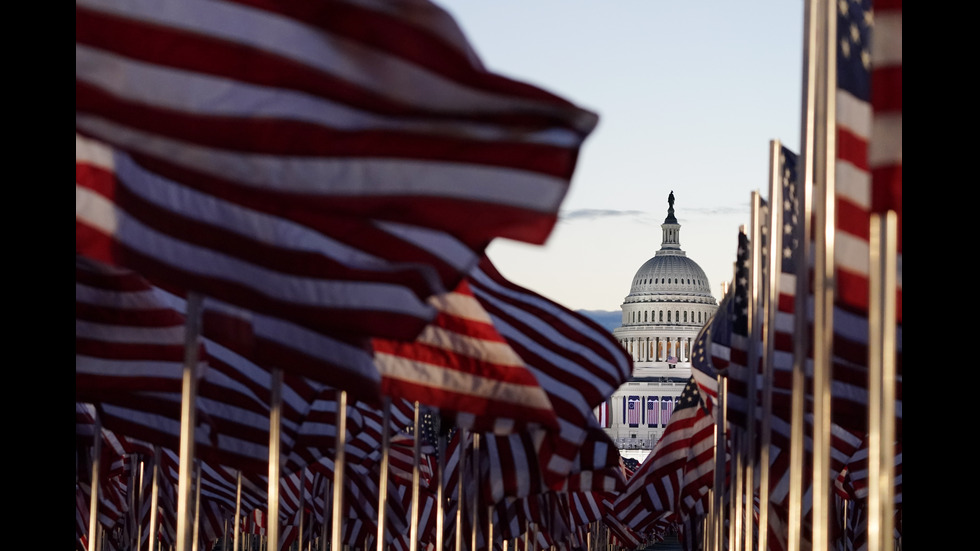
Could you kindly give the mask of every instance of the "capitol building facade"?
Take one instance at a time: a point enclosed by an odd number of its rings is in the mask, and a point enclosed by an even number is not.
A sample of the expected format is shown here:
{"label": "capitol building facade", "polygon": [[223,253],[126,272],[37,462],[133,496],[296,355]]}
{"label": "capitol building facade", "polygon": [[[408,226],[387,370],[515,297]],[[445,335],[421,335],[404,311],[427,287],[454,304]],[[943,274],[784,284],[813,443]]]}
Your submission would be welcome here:
{"label": "capitol building facade", "polygon": [[669,194],[667,216],[663,223],[661,248],[638,269],[632,281],[629,294],[621,305],[622,315],[621,325],[613,330],[613,335],[632,356],[634,363],[633,376],[596,409],[596,415],[604,429],[620,450],[623,457],[644,460],[662,435],[674,406],[691,374],[692,347],[700,330],[716,311],[718,305],[710,290],[710,284],[703,269],[680,248],[680,225],[674,215],[674,194]]}

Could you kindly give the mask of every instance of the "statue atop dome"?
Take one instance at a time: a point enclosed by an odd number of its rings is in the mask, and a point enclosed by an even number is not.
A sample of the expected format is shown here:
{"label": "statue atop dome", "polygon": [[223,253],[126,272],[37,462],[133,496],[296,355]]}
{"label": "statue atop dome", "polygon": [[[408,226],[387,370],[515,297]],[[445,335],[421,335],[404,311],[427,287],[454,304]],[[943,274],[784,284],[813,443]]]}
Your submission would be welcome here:
{"label": "statue atop dome", "polygon": [[668,205],[669,205],[667,218],[665,219],[665,223],[672,224],[677,224],[677,221],[674,215],[674,202],[675,200],[674,195],[672,190],[668,197]]}

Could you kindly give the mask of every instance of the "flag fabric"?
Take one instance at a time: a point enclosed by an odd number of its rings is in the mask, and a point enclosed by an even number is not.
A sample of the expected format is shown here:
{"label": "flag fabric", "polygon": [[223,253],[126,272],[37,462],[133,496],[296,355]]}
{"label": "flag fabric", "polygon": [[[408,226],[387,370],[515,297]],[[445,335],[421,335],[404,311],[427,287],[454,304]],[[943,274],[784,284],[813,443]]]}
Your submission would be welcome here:
{"label": "flag fabric", "polygon": [[76,7],[76,253],[120,265],[249,309],[340,332],[412,339],[436,313],[424,299],[454,287],[492,239],[499,236],[541,245],[553,229],[583,142],[596,125],[598,116],[546,91],[487,71],[450,15],[425,0],[401,3],[326,0],[312,3],[281,0],[259,4],[232,0],[182,5],[169,9],[136,0],[113,2],[81,0]]}
{"label": "flag fabric", "polygon": [[[901,289],[901,163],[901,3],[887,0],[880,4],[867,0],[837,3],[836,78],[833,130],[836,138],[834,184],[834,249],[835,285],[833,319],[832,394],[831,410],[834,422],[858,431],[867,431],[868,373],[870,234],[870,215],[892,209],[898,214],[896,340],[896,429],[900,434],[902,418],[901,401],[902,328]],[[881,29],[877,27],[879,8],[881,13]]]}
{"label": "flag fabric", "polygon": [[[662,518],[681,519],[682,501],[686,496],[693,501],[700,499],[702,490],[700,484],[705,466],[704,459],[706,446],[713,448],[714,422],[704,405],[697,382],[692,375],[687,382],[662,437],[628,482],[625,490],[614,500],[613,507],[615,516],[626,526],[638,530]],[[685,497],[685,477],[693,482],[697,481],[700,486],[689,488]],[[690,477],[686,474],[689,470],[689,456],[692,452],[698,461],[690,466]]]}
{"label": "flag fabric", "polygon": [[838,155],[836,161],[837,238],[839,245],[835,252],[839,285],[839,303],[864,312],[868,307],[868,247],[870,214],[891,209],[899,216],[897,321],[901,324],[902,108],[902,17],[901,0],[850,0],[838,5],[837,40],[837,98],[836,127]]}
{"label": "flag fabric", "polygon": [[[98,404],[105,425],[116,432],[172,449],[179,449],[186,305],[185,298],[170,293],[131,271],[99,264],[76,256],[76,400]],[[202,327],[199,346],[197,415],[200,425],[195,429],[196,454],[206,461],[260,472],[266,470],[268,461],[271,370],[268,357],[258,354],[252,329],[259,326],[235,316],[241,311],[208,299],[202,305]],[[333,432],[326,433],[313,445],[294,450],[294,446],[312,437],[304,433],[337,390],[293,373],[283,373],[280,431],[285,470],[295,469],[332,447]],[[314,352],[325,356],[337,350],[323,345]],[[282,359],[290,358],[288,345],[277,346]],[[323,358],[333,366],[343,357],[337,353],[336,358]],[[271,338],[289,336],[288,329]],[[361,360],[369,363],[370,357],[364,351]],[[338,370],[322,370],[337,376]],[[351,376],[352,383],[364,378]]]}
{"label": "flag fabric", "polygon": [[632,370],[632,359],[608,331],[584,316],[509,281],[498,272],[486,255],[469,275],[468,281],[474,294],[493,321],[494,326],[529,368],[546,393],[559,421],[559,431],[546,431],[538,449],[539,459],[549,488],[559,490],[563,486],[588,435],[587,427],[595,421],[593,409],[611,396],[616,389],[628,380]]}
{"label": "flag fabric", "polygon": [[648,427],[656,427],[659,423],[659,416],[660,400],[653,396],[648,396],[646,399],[647,406],[646,417],[646,423]]}
{"label": "flag fabric", "polygon": [[447,234],[407,225],[333,216],[316,226],[273,212],[262,212],[259,205],[244,205],[207,195],[160,176],[135,161],[129,153],[76,132],[76,254],[108,264],[130,268],[150,278],[181,289],[189,289],[264,314],[290,320],[318,330],[350,335],[375,335],[411,339],[435,313],[424,299],[455,284],[477,258],[474,252]]}
{"label": "flag fabric", "polygon": [[380,218],[441,228],[476,244],[500,236],[543,244],[554,222],[582,141],[596,126],[597,116],[543,90],[487,71],[451,16],[435,4],[421,0],[403,3],[334,1],[253,3],[221,1],[166,10],[134,1],[107,3],[95,0],[76,3],[76,129],[162,164],[161,171],[194,173],[203,188],[229,186],[228,194],[244,191],[266,194],[277,203],[310,210]]}
{"label": "flag fabric", "polygon": [[611,427],[611,404],[609,400],[605,400],[595,410],[596,418],[600,426],[604,428],[607,428]]}
{"label": "flag fabric", "polygon": [[748,329],[748,287],[750,252],[748,236],[739,229],[737,240],[735,271],[733,281],[714,314],[699,332],[693,344],[692,371],[709,411],[713,412],[718,400],[717,375],[724,375],[728,380],[728,411],[732,422],[741,426],[745,424],[748,353],[749,346]]}
{"label": "flag fabric", "polygon": [[387,395],[424,404],[455,416],[457,426],[473,431],[506,433],[536,426],[556,430],[558,425],[557,417],[546,394],[531,371],[495,328],[489,315],[473,294],[468,282],[464,279],[454,291],[429,298],[439,313],[414,341],[372,340],[375,363],[382,377],[382,392]]}
{"label": "flag fabric", "polygon": [[639,396],[629,396],[627,399],[627,417],[626,421],[630,426],[637,427],[641,421],[641,402]]}

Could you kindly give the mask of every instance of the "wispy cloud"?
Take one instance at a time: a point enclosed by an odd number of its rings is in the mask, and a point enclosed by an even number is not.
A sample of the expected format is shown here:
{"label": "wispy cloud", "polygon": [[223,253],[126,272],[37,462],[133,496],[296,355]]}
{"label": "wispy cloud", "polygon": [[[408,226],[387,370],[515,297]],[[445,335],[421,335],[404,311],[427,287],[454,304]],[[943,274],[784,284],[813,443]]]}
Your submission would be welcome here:
{"label": "wispy cloud", "polygon": [[[560,221],[594,221],[607,219],[631,217],[644,222],[655,219],[657,223],[661,223],[666,215],[666,208],[661,212],[655,212],[640,210],[591,209],[562,210],[559,214]],[[679,213],[678,221],[683,224],[685,218],[708,216],[742,215],[750,211],[748,206],[729,206],[716,206],[685,208],[683,213]]]}
{"label": "wispy cloud", "polygon": [[641,216],[649,214],[645,211],[629,210],[599,209],[575,209],[577,210],[563,211],[559,213],[560,220],[593,220],[605,218],[609,218],[631,216]]}

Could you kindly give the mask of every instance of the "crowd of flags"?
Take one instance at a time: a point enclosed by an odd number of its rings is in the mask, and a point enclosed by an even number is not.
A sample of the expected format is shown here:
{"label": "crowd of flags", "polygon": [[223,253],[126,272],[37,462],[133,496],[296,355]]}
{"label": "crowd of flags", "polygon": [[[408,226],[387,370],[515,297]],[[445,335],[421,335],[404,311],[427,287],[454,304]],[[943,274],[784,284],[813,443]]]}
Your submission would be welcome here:
{"label": "crowd of flags", "polygon": [[[450,15],[429,1],[329,0],[314,2],[226,0],[166,7],[137,0],[78,0],[76,8],[76,546],[80,550],[245,548],[398,551],[638,548],[676,534],[687,549],[806,549],[893,549],[901,546],[901,1],[807,2],[804,150],[799,155],[773,141],[768,199],[753,193],[751,223],[734,234],[737,257],[731,285],[693,345],[692,374],[653,451],[637,468],[628,467],[608,435],[608,399],[630,376],[633,362],[609,332],[587,318],[504,278],[484,253],[495,237],[542,244],[553,229],[582,145],[598,116],[542,89],[488,72]],[[641,424],[643,402],[629,398],[625,422]]]}

